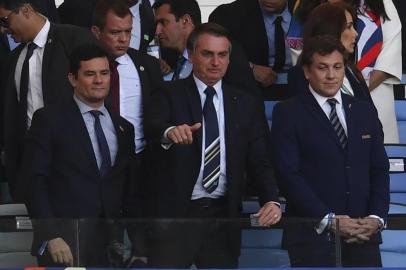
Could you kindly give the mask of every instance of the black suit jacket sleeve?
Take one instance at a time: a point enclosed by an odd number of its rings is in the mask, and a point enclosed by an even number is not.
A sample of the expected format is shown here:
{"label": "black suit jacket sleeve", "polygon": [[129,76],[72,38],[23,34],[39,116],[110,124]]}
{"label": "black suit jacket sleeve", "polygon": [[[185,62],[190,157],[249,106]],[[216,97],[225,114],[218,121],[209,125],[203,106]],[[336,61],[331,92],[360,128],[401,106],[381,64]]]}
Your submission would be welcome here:
{"label": "black suit jacket sleeve", "polygon": [[258,193],[259,199],[261,205],[271,201],[278,202],[278,190],[275,179],[273,168],[271,161],[269,149],[269,130],[264,129],[269,127],[263,124],[263,112],[260,108],[263,106],[262,102],[255,102],[256,104],[252,120],[253,123],[249,141],[248,150],[247,169],[248,167],[249,176],[255,180],[254,184]]}
{"label": "black suit jacket sleeve", "polygon": [[29,134],[26,141],[26,150],[22,162],[28,166],[22,168],[22,177],[29,179],[28,184],[29,185],[26,204],[31,217],[34,219],[34,229],[41,235],[43,240],[48,240],[60,237],[64,234],[58,230],[55,221],[49,219],[55,217],[49,199],[49,191],[47,187],[47,182],[50,175],[52,159],[51,142],[51,130],[48,123],[52,120],[47,117],[47,115],[43,109],[39,109],[34,115]]}

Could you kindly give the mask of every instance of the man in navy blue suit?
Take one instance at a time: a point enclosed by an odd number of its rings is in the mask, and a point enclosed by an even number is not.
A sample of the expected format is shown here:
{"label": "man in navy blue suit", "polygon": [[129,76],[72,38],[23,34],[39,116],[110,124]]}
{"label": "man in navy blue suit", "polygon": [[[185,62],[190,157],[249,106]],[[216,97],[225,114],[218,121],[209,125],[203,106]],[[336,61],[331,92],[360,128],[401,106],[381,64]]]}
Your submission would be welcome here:
{"label": "man in navy blue suit", "polygon": [[[69,80],[75,90],[72,99],[39,110],[34,114],[33,121],[27,137],[21,173],[22,182],[28,185],[26,197],[30,216],[38,222],[33,224],[35,230],[32,254],[38,257],[39,266],[55,266],[73,265],[74,259],[81,265],[92,266],[107,266],[107,246],[113,239],[109,238],[110,226],[97,219],[106,218],[113,219],[128,215],[129,211],[134,211],[131,191],[133,182],[134,142],[134,130],[132,125],[122,117],[108,111],[104,105],[104,100],[108,93],[110,84],[110,71],[107,53],[96,45],[84,45],[74,50],[71,57]],[[72,218],[90,218],[94,220],[80,221],[78,235],[75,236]],[[80,246],[77,240],[79,236]]]}
{"label": "man in navy blue suit", "polygon": [[277,200],[277,192],[267,146],[265,129],[262,120],[261,103],[254,97],[237,87],[226,83],[223,78],[229,63],[231,44],[227,31],[217,24],[209,23],[197,26],[188,38],[188,50],[194,73],[186,79],[173,81],[163,85],[161,90],[154,95],[146,119],[146,135],[158,161],[150,166],[156,166],[151,182],[153,189],[151,193],[150,213],[156,217],[199,219],[199,223],[168,224],[156,230],[151,238],[149,263],[151,267],[170,268],[189,268],[193,263],[198,268],[237,268],[241,245],[239,225],[223,222],[213,224],[212,219],[221,218],[240,218],[242,196],[246,186],[245,172],[249,170],[252,175],[252,181],[258,186],[260,203],[262,207],[256,215],[260,225],[271,226],[280,220],[281,212]]}
{"label": "man in navy blue suit", "polygon": [[286,215],[293,217],[305,217],[317,220],[315,223],[297,224],[287,227],[284,233],[284,244],[288,250],[292,266],[335,266],[334,233],[338,230],[341,241],[342,266],[381,266],[379,247],[381,240],[380,231],[384,226],[384,219],[387,215],[389,206],[389,188],[388,161],[384,148],[381,128],[376,111],[369,102],[354,99],[338,91],[344,78],[346,58],[345,50],[339,41],[329,37],[318,37],[305,44],[302,56],[304,73],[310,85],[303,85],[306,89],[298,96],[277,105],[274,110],[271,134],[272,142],[273,160],[280,189],[287,200]]}

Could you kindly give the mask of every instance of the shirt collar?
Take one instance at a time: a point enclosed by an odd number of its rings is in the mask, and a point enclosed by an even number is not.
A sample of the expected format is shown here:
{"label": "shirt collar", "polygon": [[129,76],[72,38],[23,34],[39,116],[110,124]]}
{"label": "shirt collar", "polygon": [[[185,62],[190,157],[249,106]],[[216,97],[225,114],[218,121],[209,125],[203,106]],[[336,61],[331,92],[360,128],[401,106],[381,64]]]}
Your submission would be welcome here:
{"label": "shirt collar", "polygon": [[134,16],[134,15],[139,13],[139,7],[142,1],[140,0],[136,3],[136,4],[130,7],[130,10],[133,16]]}
{"label": "shirt collar", "polygon": [[[205,91],[208,86],[200,80],[193,74],[193,77],[200,95],[205,95],[204,91]],[[213,86],[214,90],[215,88],[216,94],[218,97],[222,88],[222,80],[220,80]]]}
{"label": "shirt collar", "polygon": [[261,6],[261,10],[264,17],[269,19],[269,21],[273,23],[274,20],[279,16],[281,16],[283,22],[288,22],[291,15],[288,8],[288,4],[286,4],[285,9],[280,14],[276,13],[272,13],[266,12]]}
{"label": "shirt collar", "polygon": [[334,97],[326,97],[322,96],[315,91],[311,86],[310,84],[309,87],[309,88],[311,92],[320,106],[321,107],[323,107],[325,103],[326,103],[328,99],[334,98],[336,99],[338,104],[342,104],[342,99],[341,92],[342,91],[338,90]]}
{"label": "shirt collar", "polygon": [[182,55],[185,59],[189,60],[188,56],[188,52],[186,48],[185,48],[182,54]]}
{"label": "shirt collar", "polygon": [[121,56],[116,58],[115,61],[117,61],[119,64],[124,65],[128,64],[130,60],[130,59],[127,53]]}
{"label": "shirt collar", "polygon": [[102,106],[96,109],[92,107],[91,107],[82,101],[75,95],[73,97],[78,106],[81,113],[82,114],[84,114],[90,111],[94,110],[98,110],[104,115],[106,115],[108,112],[105,106],[104,107],[104,102]]}
{"label": "shirt collar", "polygon": [[45,23],[39,32],[34,39],[33,42],[34,43],[39,47],[43,48],[45,45],[47,41],[48,35],[50,28],[50,23],[47,19]]}

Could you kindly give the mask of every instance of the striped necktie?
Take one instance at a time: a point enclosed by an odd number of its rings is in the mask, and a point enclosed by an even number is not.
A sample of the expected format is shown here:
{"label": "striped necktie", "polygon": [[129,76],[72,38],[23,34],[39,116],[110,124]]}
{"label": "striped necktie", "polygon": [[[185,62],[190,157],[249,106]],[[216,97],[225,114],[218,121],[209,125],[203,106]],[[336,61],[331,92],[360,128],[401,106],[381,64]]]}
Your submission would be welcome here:
{"label": "striped necktie", "polygon": [[215,88],[208,86],[205,91],[206,98],[203,109],[203,113],[205,128],[205,143],[204,162],[203,179],[202,184],[204,188],[208,193],[212,193],[217,187],[219,182],[220,170],[220,146],[219,129],[218,125],[217,114],[213,102],[213,97],[216,93]]}
{"label": "striped necktie", "polygon": [[336,109],[336,105],[338,101],[334,98],[331,98],[327,100],[327,101],[331,107],[331,111],[329,117],[329,119],[338,137],[343,148],[344,149],[346,148],[347,144],[347,137],[345,133],[344,129],[339,120]]}

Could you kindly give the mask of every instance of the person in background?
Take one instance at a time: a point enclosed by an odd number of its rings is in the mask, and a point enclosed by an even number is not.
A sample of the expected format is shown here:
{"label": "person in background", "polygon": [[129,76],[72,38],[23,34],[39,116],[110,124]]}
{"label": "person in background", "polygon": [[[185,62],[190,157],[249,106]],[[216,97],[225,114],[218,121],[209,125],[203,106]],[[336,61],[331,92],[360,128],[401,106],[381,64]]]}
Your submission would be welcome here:
{"label": "person in background", "polygon": [[358,33],[356,58],[358,67],[366,81],[383,127],[385,143],[399,143],[399,137],[395,112],[393,85],[400,83],[402,75],[402,59],[401,22],[392,0],[366,0],[364,1],[354,0],[353,4],[357,11],[358,19],[356,23],[356,29]]}
{"label": "person in background", "polygon": [[[106,49],[113,63],[111,77],[111,89],[106,101],[106,105],[114,112],[120,115],[130,122],[134,126],[135,132],[135,149],[137,168],[137,177],[142,180],[137,182],[141,185],[135,189],[139,191],[145,202],[148,197],[148,187],[150,180],[150,165],[153,157],[149,151],[145,135],[144,128],[145,113],[149,107],[152,94],[160,85],[163,82],[158,60],[153,57],[129,47],[130,43],[133,24],[132,19],[132,14],[125,1],[119,0],[102,0],[96,5],[93,20],[93,25],[91,29],[102,47]],[[135,229],[129,231],[130,237],[132,241],[132,253],[135,255],[134,260],[138,258],[140,259],[139,263],[146,263],[147,252],[146,243],[146,233],[141,230]],[[147,216],[145,207],[138,211],[143,212],[140,216]]]}
{"label": "person in background", "polygon": [[[337,4],[324,3],[316,7],[309,15],[304,28],[304,41],[320,35],[329,35],[340,40],[349,55],[354,55],[356,44],[357,33],[354,27],[355,12],[351,5],[337,3]],[[369,90],[360,72],[354,63],[354,60],[349,59],[345,68],[345,75],[343,83],[340,89],[343,93],[354,97],[358,99],[366,100],[373,104]],[[289,96],[293,96],[303,89],[301,86],[307,83],[300,63],[288,71],[288,88]]]}
{"label": "person in background", "polygon": [[0,15],[1,21],[7,33],[11,35],[15,42],[22,43],[11,52],[6,62],[5,72],[6,82],[3,89],[4,93],[4,119],[2,119],[3,130],[4,162],[6,170],[6,175],[12,195],[18,201],[20,195],[24,195],[27,183],[16,183],[16,175],[20,166],[24,139],[27,131],[30,127],[33,114],[38,109],[61,100],[69,99],[72,94],[72,88],[67,77],[69,62],[69,55],[75,46],[87,43],[96,43],[95,39],[89,30],[74,26],[51,23],[47,18],[42,15],[26,0],[0,0]]}

